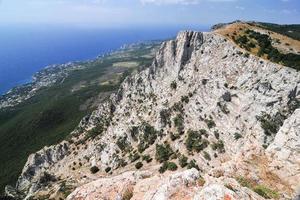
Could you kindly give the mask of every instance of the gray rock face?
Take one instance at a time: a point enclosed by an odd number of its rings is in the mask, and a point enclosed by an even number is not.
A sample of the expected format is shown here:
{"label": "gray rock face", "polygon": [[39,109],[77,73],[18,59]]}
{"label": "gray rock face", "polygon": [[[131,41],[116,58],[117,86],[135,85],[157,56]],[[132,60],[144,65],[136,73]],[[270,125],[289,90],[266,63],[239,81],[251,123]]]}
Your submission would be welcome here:
{"label": "gray rock face", "polygon": [[[38,184],[45,170],[76,187],[83,185],[67,198],[76,199],[76,194],[89,196],[89,191],[94,191],[95,187],[104,191],[113,191],[113,185],[104,188],[102,176],[108,176],[105,171],[108,167],[115,176],[107,177],[109,181],[128,180],[128,184],[138,188],[133,191],[137,198],[152,199],[146,195],[153,191],[152,200],[157,195],[163,199],[167,199],[174,193],[170,179],[160,179],[162,187],[149,189],[153,183],[136,179],[132,173],[122,173],[133,169],[135,162],[132,161],[134,152],[155,158],[156,144],[168,143],[173,151],[188,156],[190,161],[194,159],[208,184],[195,187],[199,192],[191,191],[186,199],[226,199],[263,199],[251,190],[239,185],[234,179],[238,176],[247,176],[259,183],[269,183],[282,193],[282,198],[295,196],[299,183],[295,180],[299,180],[299,108],[300,94],[296,91],[300,86],[300,72],[278,65],[248,54],[221,36],[214,33],[204,33],[187,31],[179,33],[176,39],[163,43],[155,58],[151,67],[129,77],[123,83],[118,93],[112,96],[108,102],[102,105],[90,116],[81,121],[80,127],[72,133],[72,142],[65,142],[51,147],[47,147],[35,154],[30,156],[17,185],[17,189],[26,193],[28,197],[58,187],[58,182],[53,181],[45,187]],[[186,145],[190,131],[197,131],[202,134],[202,150],[188,149]],[[149,176],[156,180],[160,163],[153,161],[149,164],[143,162]],[[275,183],[258,172],[273,173],[278,176]],[[88,168],[92,166],[99,166],[100,173],[92,176]],[[235,186],[236,192],[232,191],[225,187],[227,181]],[[98,131],[96,137],[90,137],[95,127]],[[257,160],[263,160],[267,163],[263,166]],[[176,189],[177,193],[183,186]],[[184,169],[178,169],[184,174]]]}
{"label": "gray rock face", "polygon": [[300,144],[299,140],[300,136],[300,109],[297,109],[284,123],[276,135],[274,141],[267,149],[267,154],[270,158],[271,162],[270,163],[270,169],[275,173],[283,180],[287,182],[292,186],[295,191],[300,191],[300,186],[299,182],[300,178]]}

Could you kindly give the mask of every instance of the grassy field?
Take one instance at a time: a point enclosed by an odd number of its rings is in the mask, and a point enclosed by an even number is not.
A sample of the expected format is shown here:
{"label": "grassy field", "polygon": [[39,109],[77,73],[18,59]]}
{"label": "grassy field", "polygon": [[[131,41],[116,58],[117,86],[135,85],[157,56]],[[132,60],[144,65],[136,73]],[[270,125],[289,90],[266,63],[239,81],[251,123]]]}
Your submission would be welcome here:
{"label": "grassy field", "polygon": [[[42,89],[33,97],[15,107],[7,109],[0,110],[0,189],[2,192],[6,184],[14,185],[29,155],[39,150],[45,146],[54,144],[63,140],[78,124],[82,117],[94,110],[96,105],[103,100],[103,94],[107,97],[118,88],[125,74],[131,72],[139,67],[146,67],[152,62],[153,52],[160,45],[157,43],[153,44],[145,44],[136,46],[93,61],[79,63],[87,68],[73,71],[63,82],[47,88]],[[129,63],[135,63],[138,65],[126,65]],[[101,100],[98,96],[102,96]],[[122,63],[125,63],[123,67]]]}

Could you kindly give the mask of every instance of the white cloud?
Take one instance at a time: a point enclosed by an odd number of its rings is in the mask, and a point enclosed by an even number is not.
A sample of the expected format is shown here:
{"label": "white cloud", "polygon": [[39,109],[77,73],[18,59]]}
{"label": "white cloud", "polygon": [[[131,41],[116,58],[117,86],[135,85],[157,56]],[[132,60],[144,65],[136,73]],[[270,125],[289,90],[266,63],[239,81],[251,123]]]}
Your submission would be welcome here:
{"label": "white cloud", "polygon": [[235,8],[239,10],[245,10],[245,7],[241,6],[236,6]]}
{"label": "white cloud", "polygon": [[204,1],[209,2],[229,2],[238,1],[236,0],[139,0],[144,4],[155,4],[159,5],[166,4],[180,4],[184,5],[199,4],[199,3]]}

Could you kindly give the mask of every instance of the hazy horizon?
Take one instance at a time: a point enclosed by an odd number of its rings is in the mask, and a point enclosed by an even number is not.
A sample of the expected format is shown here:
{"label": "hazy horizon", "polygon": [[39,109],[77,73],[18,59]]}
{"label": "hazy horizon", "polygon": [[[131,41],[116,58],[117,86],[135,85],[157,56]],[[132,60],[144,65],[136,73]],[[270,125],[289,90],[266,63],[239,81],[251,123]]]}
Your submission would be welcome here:
{"label": "hazy horizon", "polygon": [[299,23],[300,15],[300,1],[296,0],[213,0],[125,0],[121,1],[111,0],[34,0],[0,0],[0,25],[21,26],[28,26],[32,25],[45,26],[60,26],[73,27],[96,28],[110,28],[152,26],[165,26],[180,25],[185,26],[210,25],[222,22],[227,22],[239,19],[242,20],[251,20],[284,24],[295,24]]}

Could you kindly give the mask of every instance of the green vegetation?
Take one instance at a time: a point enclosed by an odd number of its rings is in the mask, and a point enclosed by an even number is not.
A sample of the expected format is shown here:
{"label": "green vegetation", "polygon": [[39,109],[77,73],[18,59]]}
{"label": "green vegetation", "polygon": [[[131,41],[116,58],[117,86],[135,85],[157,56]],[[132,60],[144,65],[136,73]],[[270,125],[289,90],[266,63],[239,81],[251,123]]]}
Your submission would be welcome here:
{"label": "green vegetation", "polygon": [[143,166],[142,162],[137,162],[135,165],[136,169],[139,169],[143,167]]}
{"label": "green vegetation", "polygon": [[250,179],[245,178],[240,176],[235,179],[239,182],[241,186],[246,187],[252,190],[258,194],[266,199],[279,199],[279,193],[276,191],[271,189],[264,185],[260,184],[258,184],[254,181]]}
{"label": "green vegetation", "polygon": [[170,86],[172,88],[170,89],[176,90],[177,86],[177,85],[176,81],[173,81]]}
{"label": "green vegetation", "polygon": [[200,170],[199,166],[197,165],[195,160],[194,159],[192,160],[188,163],[187,168],[190,169],[194,168],[198,170]]}
{"label": "green vegetation", "polygon": [[260,23],[256,23],[263,28],[267,29],[271,31],[276,32],[280,34],[285,35],[292,38],[296,40],[300,40],[300,25],[298,24],[282,25],[270,23],[264,23],[258,22]]}
{"label": "green vegetation", "polygon": [[160,111],[160,116],[161,122],[164,127],[167,125],[169,125],[170,127],[171,123],[171,119],[170,121],[171,114],[169,109],[164,109]]}
{"label": "green vegetation", "polygon": [[100,169],[96,166],[92,166],[90,169],[91,173],[94,174],[98,172],[99,170]]}
{"label": "green vegetation", "polygon": [[125,151],[129,151],[131,147],[127,141],[127,135],[126,135],[122,137],[119,137],[116,143],[117,145],[120,149],[120,150],[124,152]]}
{"label": "green vegetation", "polygon": [[210,129],[216,126],[215,121],[214,123],[213,119],[206,119],[204,120],[208,127]]}
{"label": "green vegetation", "polygon": [[181,98],[181,102],[186,103],[190,102],[189,101],[189,96],[182,96]]}
{"label": "green vegetation", "polygon": [[133,154],[130,153],[129,158],[131,162],[134,162],[140,159],[140,155],[136,152]]}
{"label": "green vegetation", "polygon": [[192,151],[194,151],[199,152],[207,147],[209,143],[206,139],[202,139],[202,135],[200,131],[187,130],[189,131],[187,133],[188,135],[185,143],[187,150]]}
{"label": "green vegetation", "polygon": [[173,120],[175,126],[177,130],[178,134],[182,134],[184,130],[184,118],[182,114],[178,114]]}
{"label": "green vegetation", "polygon": [[153,159],[149,156],[151,155],[143,155],[142,158],[142,160],[146,161],[148,163],[152,162]]}
{"label": "green vegetation", "polygon": [[172,171],[176,171],[178,169],[177,165],[173,162],[168,162],[168,170]]}
{"label": "green vegetation", "polygon": [[147,123],[143,123],[141,127],[142,131],[139,136],[138,152],[139,151],[141,153],[145,150],[151,145],[154,144],[154,143],[158,136],[158,132],[154,127]]}
{"label": "green vegetation", "polygon": [[103,130],[104,132],[104,126],[102,124],[98,124],[98,125],[89,131],[87,133],[85,140],[89,139],[89,138],[93,139],[99,135],[102,134]]}
{"label": "green vegetation", "polygon": [[242,138],[242,135],[236,132],[235,134],[234,132],[234,136],[235,140],[240,140],[238,139]]}
{"label": "green vegetation", "polygon": [[188,159],[185,155],[181,155],[178,160],[179,161],[179,165],[183,168],[187,166],[188,164]]}
{"label": "green vegetation", "polygon": [[205,151],[203,152],[204,156],[205,159],[210,161],[211,159],[210,155],[208,155],[210,154]]}
{"label": "green vegetation", "polygon": [[[43,88],[37,92],[35,96],[14,107],[0,110],[0,191],[3,191],[5,185],[9,184],[14,185],[29,155],[39,150],[44,147],[58,143],[67,137],[71,131],[75,128],[83,117],[91,113],[99,102],[106,100],[111,93],[116,91],[120,83],[125,77],[125,76],[138,68],[112,67],[113,63],[128,62],[137,62],[141,68],[151,64],[154,55],[149,53],[160,44],[150,45],[143,44],[129,50],[125,50],[93,61],[76,63],[84,67],[83,69],[72,71],[68,77],[64,79],[64,81],[47,88]],[[90,132],[87,137],[95,137],[101,133],[101,129],[98,128]]]}
{"label": "green vegetation", "polygon": [[255,192],[266,199],[278,199],[279,197],[279,196],[278,192],[275,191],[263,185],[258,185],[254,187],[253,190]]}
{"label": "green vegetation", "polygon": [[173,162],[166,162],[168,161],[164,162],[163,163],[159,170],[160,173],[163,173],[168,170],[172,171],[176,171],[178,169],[177,165]]}
{"label": "green vegetation", "polygon": [[253,47],[253,42],[257,43],[259,50],[257,54],[258,56],[262,56],[266,55],[267,58],[273,62],[279,63],[297,70],[300,70],[300,55],[291,53],[287,53],[287,54],[282,53],[272,45],[272,40],[268,35],[259,33],[252,30],[247,29],[245,32],[245,35],[239,36],[235,39],[235,41],[238,45],[247,50],[250,51],[255,45]]}
{"label": "green vegetation", "polygon": [[105,172],[108,173],[111,171],[111,167],[107,167],[106,169],[105,167]]}
{"label": "green vegetation", "polygon": [[274,116],[273,117],[266,113],[261,114],[263,115],[257,117],[261,124],[261,126],[264,130],[264,132],[267,136],[271,136],[276,134],[281,126],[283,125],[283,123],[284,119],[286,118],[279,113],[278,113]]}
{"label": "green vegetation", "polygon": [[213,150],[216,150],[220,153],[224,153],[225,151],[225,149],[224,144],[222,140],[220,140],[217,142],[212,144],[211,146]]}
{"label": "green vegetation", "polygon": [[156,147],[156,154],[155,156],[156,160],[160,162],[161,163],[169,160],[170,156],[174,153],[169,144],[163,144],[161,145],[157,144]]}

